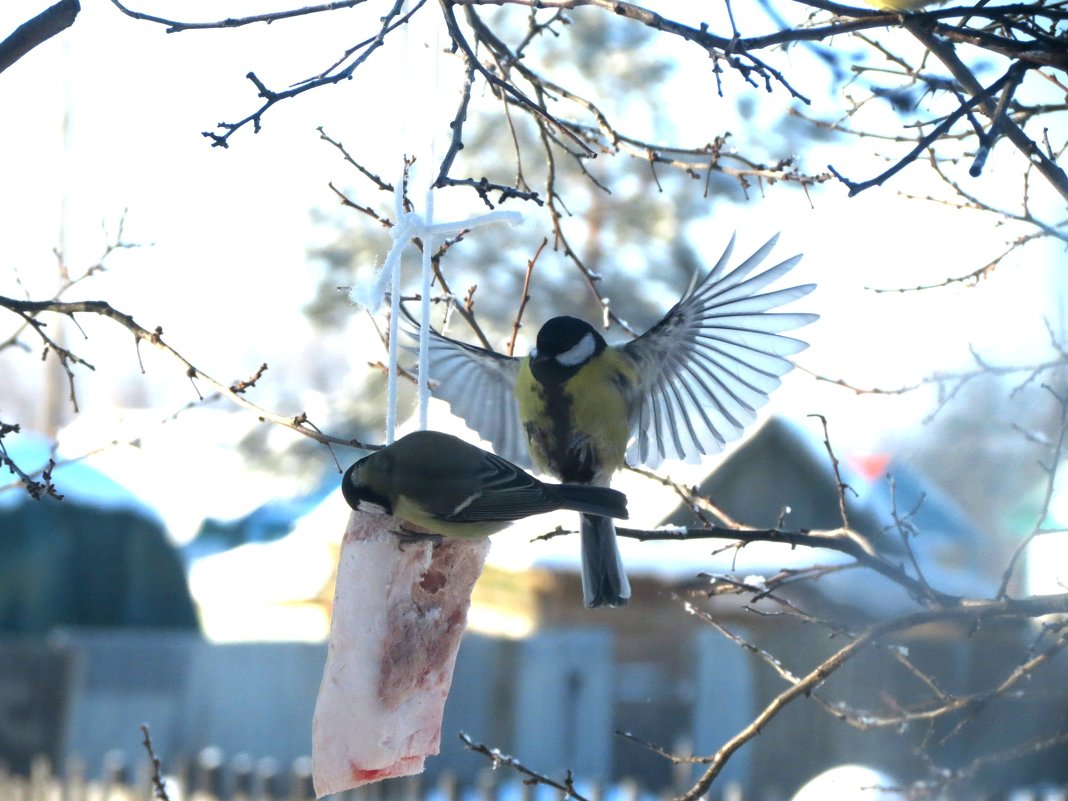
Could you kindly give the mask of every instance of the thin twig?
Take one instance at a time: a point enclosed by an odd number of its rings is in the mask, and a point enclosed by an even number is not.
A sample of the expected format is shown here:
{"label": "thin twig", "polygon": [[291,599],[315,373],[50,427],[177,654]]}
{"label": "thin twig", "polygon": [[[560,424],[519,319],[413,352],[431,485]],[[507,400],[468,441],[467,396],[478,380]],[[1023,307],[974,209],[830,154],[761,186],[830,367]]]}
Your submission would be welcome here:
{"label": "thin twig", "polygon": [[133,10],[125,6],[118,0],[112,0],[113,4],[123,13],[132,18],[166,26],[166,33],[194,30],[235,28],[251,24],[262,23],[269,24],[287,19],[353,7],[367,2],[367,0],[339,0],[319,5],[235,18],[226,18],[221,20],[202,22],[185,22],[156,16]]}
{"label": "thin twig", "polygon": [[1013,576],[1018,562],[1024,551],[1033,540],[1043,532],[1043,527],[1050,510],[1050,505],[1056,488],[1059,466],[1064,452],[1066,436],[1068,436],[1068,398],[1059,394],[1047,385],[1042,386],[1054,397],[1060,408],[1059,422],[1056,440],[1051,448],[1047,464],[1040,464],[1046,475],[1043,500],[1040,506],[1036,521],[1031,531],[1015,548],[1004,571],[995,597],[999,599],[1007,597],[1008,586]]}
{"label": "thin twig", "polygon": [[560,792],[567,798],[571,798],[575,801],[590,801],[586,797],[576,791],[572,774],[569,770],[564,780],[559,781],[537,772],[525,766],[516,758],[503,753],[497,749],[490,748],[483,744],[474,742],[467,734],[460,732],[459,737],[468,750],[486,757],[492,762],[494,768],[505,767],[515,771],[527,777],[531,783],[544,785]]}
{"label": "thin twig", "polygon": [[143,735],[143,744],[148,755],[151,767],[151,780],[153,788],[154,797],[160,801],[170,801],[170,799],[165,783],[161,773],[161,761],[156,754],[154,748],[151,738],[148,724],[142,724],[140,728]]}
{"label": "thin twig", "polygon": [[773,542],[796,547],[805,547],[833,550],[850,556],[861,566],[874,570],[902,587],[916,600],[930,606],[957,606],[963,601],[960,597],[938,591],[910,575],[899,566],[890,562],[878,555],[861,535],[847,528],[824,531],[715,527],[703,528],[670,527],[665,529],[645,530],[618,527],[616,531],[619,536],[635,539],[641,542],[714,539],[737,540],[745,543],[756,542]]}
{"label": "thin twig", "polygon": [[897,634],[938,621],[982,622],[1002,617],[1037,617],[1068,612],[1068,593],[1060,595],[1019,600],[979,601],[969,605],[925,611],[873,625],[777,696],[746,726],[731,738],[712,755],[698,760],[710,765],[690,789],[679,795],[677,801],[696,801],[706,794],[733,754],[756,736],[788,705],[799,698],[808,695],[832,674],[862,651],[893,634]]}
{"label": "thin twig", "polygon": [[135,344],[147,343],[169,355],[182,365],[188,378],[192,381],[200,380],[212,386],[216,391],[236,404],[254,413],[262,420],[271,422],[302,434],[324,444],[333,444],[348,447],[363,448],[367,447],[357,439],[332,436],[314,430],[305,413],[289,416],[273,413],[253,403],[246,398],[239,386],[220,382],[198,368],[163,340],[161,328],[150,331],[141,326],[129,315],[117,310],[104,301],[59,302],[55,301],[25,301],[0,296],[0,306],[21,314],[38,314],[48,312],[70,316],[86,313],[99,315],[120,324],[133,334]]}
{"label": "thin twig", "polygon": [[513,356],[516,342],[521,325],[522,318],[526,307],[530,299],[530,287],[533,270],[538,259],[548,242],[548,238],[543,238],[533,257],[528,261],[521,296],[520,304],[513,324],[511,336],[506,351],[508,356]]}

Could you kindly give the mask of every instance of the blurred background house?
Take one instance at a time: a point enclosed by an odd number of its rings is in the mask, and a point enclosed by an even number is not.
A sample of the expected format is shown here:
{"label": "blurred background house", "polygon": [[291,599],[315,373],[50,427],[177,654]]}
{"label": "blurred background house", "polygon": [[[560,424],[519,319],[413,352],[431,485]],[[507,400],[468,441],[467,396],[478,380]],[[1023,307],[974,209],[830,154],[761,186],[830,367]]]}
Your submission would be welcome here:
{"label": "blurred background house", "polygon": [[[309,752],[311,716],[324,659],[337,552],[348,513],[332,476],[297,499],[268,501],[234,519],[205,517],[196,536],[179,547],[165,536],[162,519],[128,491],[84,462],[56,468],[54,480],[66,498],[36,501],[8,492],[0,495],[0,622],[0,758],[20,771],[40,752],[62,765],[75,755],[92,767],[125,752],[131,762],[141,759],[139,724],[149,722],[158,753],[173,764],[193,765],[198,754],[265,757],[286,765]],[[709,754],[746,725],[786,684],[765,662],[687,611],[687,599],[710,612],[717,623],[801,676],[841,645],[757,596],[713,594],[725,577],[755,585],[784,571],[845,564],[840,555],[770,543],[725,548],[722,539],[622,544],[635,595],[626,610],[584,610],[573,536],[534,539],[559,524],[574,524],[565,516],[527,522],[497,537],[476,591],[445,717],[441,755],[428,763],[427,780],[448,771],[469,782],[487,765],[462,747],[457,732],[516,755],[543,773],[579,768],[583,779],[635,779],[648,788],[668,788],[680,772],[642,743]],[[875,726],[861,736],[834,714],[791,707],[731,761],[723,778],[758,793],[786,796],[822,769],[857,761],[903,779],[923,775],[926,766],[913,748],[919,740],[943,739],[938,758],[953,766],[1050,728],[1068,711],[1062,700],[1006,710],[1001,702],[960,714],[998,720],[952,737],[956,717],[908,732]],[[880,456],[843,467],[848,521],[877,547],[905,562],[907,539],[931,584],[946,592],[989,596],[999,579],[984,556],[988,536],[913,470]],[[771,417],[705,476],[695,469],[692,482],[725,513],[750,525],[831,530],[840,524],[837,488],[818,429]],[[905,642],[909,657],[956,695],[982,692],[1020,660],[1034,633],[1027,624],[953,635],[936,626],[918,629]],[[900,588],[868,571],[846,568],[778,591],[817,618],[861,624],[915,609]],[[929,696],[915,671],[876,648],[847,666],[826,691],[827,704],[846,703],[874,718]],[[692,514],[668,488],[629,473],[618,483],[629,495],[636,526],[693,524]],[[1068,780],[1066,752],[1055,748],[1027,761],[1028,776]],[[1019,764],[986,771],[990,786],[1009,786],[1020,773]]]}

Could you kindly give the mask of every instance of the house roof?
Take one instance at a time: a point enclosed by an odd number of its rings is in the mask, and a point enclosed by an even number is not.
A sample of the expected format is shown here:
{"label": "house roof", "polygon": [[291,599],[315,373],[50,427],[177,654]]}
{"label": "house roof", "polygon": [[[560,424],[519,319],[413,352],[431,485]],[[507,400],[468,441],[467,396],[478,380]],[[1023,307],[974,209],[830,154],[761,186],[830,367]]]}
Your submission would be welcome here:
{"label": "house roof", "polygon": [[[23,470],[32,475],[48,465],[49,459],[55,459],[57,465],[52,473],[52,481],[66,502],[72,502],[100,508],[130,510],[158,522],[161,518],[153,509],[127,487],[96,467],[92,456],[71,461],[63,450],[54,447],[54,443],[45,436],[24,430],[19,433],[6,436],[3,442],[9,457]],[[24,502],[34,502],[11,473],[11,484],[4,483],[0,491],[0,508],[12,508]],[[45,497],[41,502],[47,503],[58,502],[55,498]]]}
{"label": "house roof", "polygon": [[[997,578],[984,574],[981,544],[984,536],[955,504],[912,467],[888,459],[883,462],[883,476],[869,478],[842,461],[838,466],[845,490],[846,512],[850,527],[866,536],[877,550],[896,563],[908,564],[905,537],[931,586],[949,594],[973,595],[993,590]],[[789,510],[784,519],[786,528],[832,530],[842,526],[837,485],[821,432],[779,417],[771,417],[743,441],[699,483],[700,493],[737,521],[757,527],[775,527],[784,508]],[[762,542],[759,549],[750,545],[719,560],[724,572],[763,572],[809,564],[839,564],[852,561],[840,554]],[[822,589],[864,598],[872,607],[883,605],[887,612],[908,598],[891,582],[864,569],[821,579]],[[674,525],[692,525],[695,517],[679,503],[663,522]]]}

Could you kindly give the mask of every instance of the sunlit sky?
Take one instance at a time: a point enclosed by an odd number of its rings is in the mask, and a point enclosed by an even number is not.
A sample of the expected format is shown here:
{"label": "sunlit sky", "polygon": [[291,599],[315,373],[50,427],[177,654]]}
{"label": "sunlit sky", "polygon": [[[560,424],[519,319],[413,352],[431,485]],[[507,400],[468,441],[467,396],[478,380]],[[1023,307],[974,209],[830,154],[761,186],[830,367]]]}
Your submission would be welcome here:
{"label": "sunlit sky", "polygon": [[[432,110],[425,98],[446,96],[457,63],[444,58],[434,78],[418,82],[399,56],[427,57],[418,32],[368,63],[354,81],[308,94],[268,111],[262,133],[238,132],[227,149],[213,148],[200,132],[251,112],[256,99],[245,74],[251,68],[272,88],[315,74],[352,42],[347,20],[369,19],[362,11],[237,30],[165,34],[162,27],[129,19],[105,2],[87,3],[73,27],[0,74],[0,108],[4,109],[3,150],[0,154],[0,294],[48,297],[57,282],[54,248],[61,244],[70,270],[93,263],[125,214],[125,240],[146,246],[111,255],[109,270],[71,291],[69,298],[104,298],[148,327],[162,326],[168,342],[196,365],[224,382],[247,376],[264,360],[272,364],[267,378],[285,384],[288,370],[321,347],[300,309],[313,294],[320,275],[305,253],[331,233],[312,224],[310,209],[336,206],[327,183],[352,184],[353,173],[315,131],[320,125],[392,181],[404,151],[430,148],[424,132],[446,125],[452,106]],[[972,271],[1024,229],[995,228],[993,217],[908,199],[899,194],[924,167],[914,164],[907,175],[851,200],[839,184],[815,190],[812,197],[777,186],[754,191],[749,205],[718,204],[693,233],[713,262],[732,232],[738,231],[739,254],[756,247],[775,231],[782,231],[778,254],[806,253],[796,278],[820,284],[803,305],[823,317],[803,335],[813,346],[797,360],[808,370],[865,386],[895,387],[970,364],[969,346],[995,362],[1046,353],[1045,315],[1059,326],[1061,308],[1052,270],[1063,255],[1044,243],[1011,257],[980,285],[909,294],[873,294],[866,287],[906,287]],[[139,396],[159,417],[196,398],[179,365],[142,349],[148,374],[142,379],[128,334],[109,322],[82,321],[90,340],[71,342],[98,370],[80,375],[79,393],[92,425],[81,427],[76,445],[88,448],[121,397]],[[859,397],[794,371],[770,408],[802,419],[810,411],[828,415],[837,439],[853,452],[890,447],[929,411],[932,392],[897,398]],[[883,165],[863,144],[850,147],[814,146],[805,167],[818,172],[829,159],[848,176],[867,177]],[[174,472],[196,472],[204,454],[232,448],[238,438],[205,427],[199,442],[184,433]],[[690,104],[695,143],[740,123],[729,103]],[[46,4],[17,0],[0,5],[0,33],[10,31]],[[338,393],[359,385],[372,344],[359,343],[350,373],[337,376]],[[456,216],[482,210],[472,198],[454,194],[438,200],[438,216]],[[1012,158],[1003,142],[981,182],[1013,175]],[[224,16],[213,2],[173,4],[185,20]],[[283,413],[328,411],[330,399],[290,386],[302,405]],[[3,369],[39,371],[37,356],[9,355]],[[547,233],[546,219],[533,215],[523,225]],[[683,83],[664,89],[668,98],[688,91]],[[0,415],[17,416],[0,393]],[[264,479],[265,496],[283,490]],[[207,507],[213,502],[205,486],[199,497]]]}

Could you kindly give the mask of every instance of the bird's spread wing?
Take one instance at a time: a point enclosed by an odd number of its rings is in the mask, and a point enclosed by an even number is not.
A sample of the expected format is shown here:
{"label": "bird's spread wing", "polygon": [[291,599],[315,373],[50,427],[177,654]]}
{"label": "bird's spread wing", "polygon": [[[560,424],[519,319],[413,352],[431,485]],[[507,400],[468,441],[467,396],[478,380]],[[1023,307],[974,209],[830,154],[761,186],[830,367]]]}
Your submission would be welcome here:
{"label": "bird's spread wing", "polygon": [[[448,403],[453,413],[461,418],[484,439],[490,442],[498,455],[521,466],[530,467],[531,459],[519,418],[519,411],[514,391],[520,360],[451,339],[431,330],[429,338],[429,352],[431,387],[432,394]],[[408,332],[410,336],[418,338],[418,333]]]}
{"label": "bird's spread wing", "polygon": [[632,442],[627,455],[629,464],[655,467],[668,458],[696,460],[703,454],[719,452],[726,442],[738,437],[793,364],[787,357],[806,349],[806,342],[779,334],[814,322],[819,315],[798,313],[768,313],[772,309],[807,295],[815,288],[814,283],[767,292],[761,290],[791,270],[801,259],[798,255],[751,276],[774,246],[776,235],[739,266],[727,270],[734,239],[710,273],[694,285],[657,325],[622,348],[638,363],[640,379],[631,419]]}
{"label": "bird's spread wing", "polygon": [[495,455],[487,452],[484,456],[478,478],[479,491],[465,499],[445,516],[451,522],[470,523],[486,521],[513,520],[557,509],[559,504],[542,483],[518,467]]}

